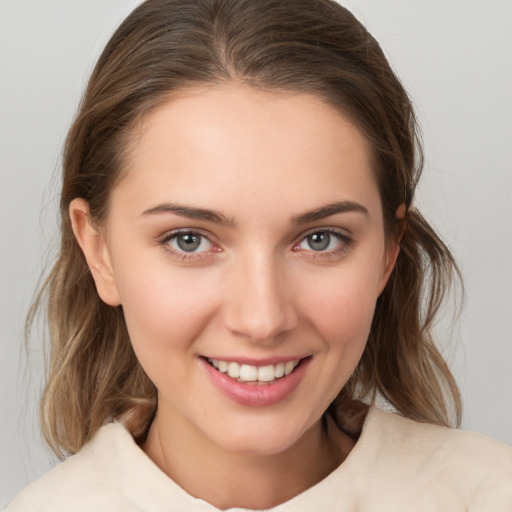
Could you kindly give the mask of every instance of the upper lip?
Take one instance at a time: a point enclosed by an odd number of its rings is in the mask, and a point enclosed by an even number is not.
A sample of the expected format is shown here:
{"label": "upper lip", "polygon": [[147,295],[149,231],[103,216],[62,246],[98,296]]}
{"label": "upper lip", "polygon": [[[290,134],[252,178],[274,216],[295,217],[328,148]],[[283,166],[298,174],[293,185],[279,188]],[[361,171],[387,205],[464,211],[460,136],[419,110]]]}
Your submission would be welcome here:
{"label": "upper lip", "polygon": [[247,365],[261,367],[259,366],[275,365],[281,363],[285,363],[290,361],[294,361],[301,360],[305,358],[310,357],[310,355],[284,356],[276,356],[265,358],[254,358],[242,356],[238,357],[230,356],[202,356],[206,359],[223,361],[230,362],[234,362]]}

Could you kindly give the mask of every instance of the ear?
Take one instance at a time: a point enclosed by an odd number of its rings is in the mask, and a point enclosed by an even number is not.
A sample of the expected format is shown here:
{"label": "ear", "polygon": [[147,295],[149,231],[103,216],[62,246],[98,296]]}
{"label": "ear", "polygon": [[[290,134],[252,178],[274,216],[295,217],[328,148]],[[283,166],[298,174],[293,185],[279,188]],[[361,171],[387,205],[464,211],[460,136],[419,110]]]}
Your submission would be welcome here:
{"label": "ear", "polygon": [[386,244],[386,254],[383,273],[379,285],[378,293],[381,294],[385,287],[395,265],[400,249],[400,243],[406,227],[405,220],[406,207],[403,202],[397,209],[395,215],[396,224],[398,225],[396,237],[390,240]]}
{"label": "ear", "polygon": [[89,214],[89,205],[83,198],[76,198],[70,204],[69,211],[73,232],[78,243],[83,252],[96,285],[97,290],[100,297],[104,302],[112,306],[116,306],[121,304],[120,298],[111,261],[109,250],[104,236],[92,223]]}

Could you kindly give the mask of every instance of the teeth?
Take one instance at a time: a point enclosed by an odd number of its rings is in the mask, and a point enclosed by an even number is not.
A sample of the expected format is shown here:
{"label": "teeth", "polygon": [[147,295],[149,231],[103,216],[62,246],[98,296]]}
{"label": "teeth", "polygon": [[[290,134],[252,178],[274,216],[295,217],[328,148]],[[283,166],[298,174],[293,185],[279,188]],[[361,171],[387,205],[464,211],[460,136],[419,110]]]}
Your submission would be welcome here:
{"label": "teeth", "polygon": [[258,368],[257,371],[257,380],[261,381],[262,382],[269,382],[275,379],[276,377],[275,373],[275,369],[273,365],[266,365],[268,366],[263,366]]}
{"label": "teeth", "polygon": [[240,372],[239,376],[240,380],[247,382],[250,381],[254,381],[258,380],[258,369],[257,367],[244,364],[240,366]]}
{"label": "teeth", "polygon": [[284,364],[284,371],[285,375],[289,375],[293,370],[295,368],[295,364],[294,361],[290,361]]}
{"label": "teeth", "polygon": [[230,377],[236,379],[240,377],[240,366],[238,363],[234,362],[230,362],[229,364],[228,362],[228,370],[227,372]]}
{"label": "teeth", "polygon": [[294,360],[284,363],[280,363],[273,365],[260,366],[260,367],[232,362],[214,359],[207,359],[211,365],[222,373],[226,373],[230,377],[241,382],[270,382],[288,375],[292,372],[299,363],[299,360]]}

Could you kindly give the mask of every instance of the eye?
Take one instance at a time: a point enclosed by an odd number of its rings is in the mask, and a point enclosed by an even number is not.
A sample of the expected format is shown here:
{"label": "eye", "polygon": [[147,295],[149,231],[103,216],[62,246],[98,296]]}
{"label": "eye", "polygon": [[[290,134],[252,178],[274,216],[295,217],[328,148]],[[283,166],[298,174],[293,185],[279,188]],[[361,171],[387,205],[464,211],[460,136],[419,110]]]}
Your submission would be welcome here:
{"label": "eye", "polygon": [[332,238],[330,233],[326,232],[317,232],[319,233],[314,233],[307,236],[305,240],[306,244],[314,251],[323,251],[329,249],[332,242]]}
{"label": "eye", "polygon": [[214,248],[214,244],[205,236],[200,233],[192,231],[179,231],[181,232],[176,232],[169,235],[161,242],[167,245],[176,252],[187,253],[201,253],[209,251]]}
{"label": "eye", "polygon": [[350,237],[344,234],[334,230],[320,230],[307,234],[294,248],[295,251],[302,250],[329,253],[334,253],[346,249],[351,242],[352,241]]}

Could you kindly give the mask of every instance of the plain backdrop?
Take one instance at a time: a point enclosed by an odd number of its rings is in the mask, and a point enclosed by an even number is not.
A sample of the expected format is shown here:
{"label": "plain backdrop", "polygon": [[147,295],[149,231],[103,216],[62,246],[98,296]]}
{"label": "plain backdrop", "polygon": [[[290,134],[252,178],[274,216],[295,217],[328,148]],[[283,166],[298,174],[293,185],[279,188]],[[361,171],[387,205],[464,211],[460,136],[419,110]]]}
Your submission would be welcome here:
{"label": "plain backdrop", "polygon": [[[512,443],[512,171],[511,167],[512,123],[512,0],[349,0],[345,3],[376,37],[413,98],[423,130],[427,159],[417,204],[440,231],[458,259],[465,279],[467,298],[458,326],[452,332],[452,344],[442,343],[461,387],[465,406],[463,427]],[[22,352],[24,319],[40,273],[56,243],[56,221],[61,147],[87,78],[98,55],[116,25],[139,2],[131,0],[0,0],[0,411],[0,509],[22,488],[56,462],[42,444],[37,425],[37,400],[41,379],[41,352],[37,335],[26,359]]]}

